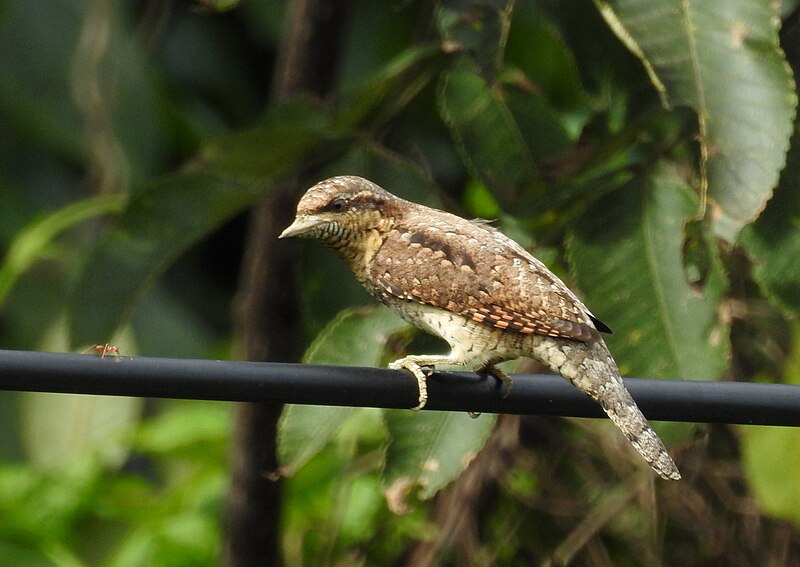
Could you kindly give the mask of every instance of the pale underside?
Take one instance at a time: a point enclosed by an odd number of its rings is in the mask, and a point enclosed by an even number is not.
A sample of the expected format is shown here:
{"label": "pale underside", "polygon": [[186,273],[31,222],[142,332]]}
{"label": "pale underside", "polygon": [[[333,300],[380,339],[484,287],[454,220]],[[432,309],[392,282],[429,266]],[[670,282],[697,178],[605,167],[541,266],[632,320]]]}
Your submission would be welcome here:
{"label": "pale underside", "polygon": [[600,404],[634,447],[662,478],[677,480],[681,478],[678,469],[660,439],[648,423],[624,385],[614,361],[602,340],[593,341],[589,344],[571,339],[503,331],[444,310],[416,303],[399,304],[400,300],[386,303],[414,325],[444,339],[451,347],[451,353],[444,355],[409,355],[390,364],[390,368],[407,370],[416,378],[419,390],[419,409],[427,403],[426,376],[421,367],[465,366],[477,371],[487,370],[510,383],[510,379],[492,365],[521,356],[530,356],[562,376]]}

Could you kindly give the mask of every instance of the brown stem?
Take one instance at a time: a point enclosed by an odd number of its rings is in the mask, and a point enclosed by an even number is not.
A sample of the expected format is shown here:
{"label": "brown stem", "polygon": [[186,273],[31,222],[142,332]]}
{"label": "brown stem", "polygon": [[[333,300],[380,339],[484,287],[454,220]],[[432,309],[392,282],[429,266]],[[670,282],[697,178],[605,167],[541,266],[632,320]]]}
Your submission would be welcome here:
{"label": "brown stem", "polygon": [[[277,244],[280,231],[290,223],[298,190],[303,189],[296,178],[278,185],[254,210],[244,258],[238,312],[239,336],[246,360],[297,361],[300,354],[301,334],[296,280],[290,255],[291,247]],[[277,469],[276,440],[277,424],[282,408],[280,404],[241,404],[237,413],[232,454],[231,486],[227,506],[227,530],[223,563],[230,567],[279,565],[281,556],[279,534],[281,503],[281,484],[274,473]],[[273,86],[273,101],[281,101],[302,91],[322,97],[330,91],[346,9],[345,0],[295,0],[288,6],[287,33],[279,51]]]}

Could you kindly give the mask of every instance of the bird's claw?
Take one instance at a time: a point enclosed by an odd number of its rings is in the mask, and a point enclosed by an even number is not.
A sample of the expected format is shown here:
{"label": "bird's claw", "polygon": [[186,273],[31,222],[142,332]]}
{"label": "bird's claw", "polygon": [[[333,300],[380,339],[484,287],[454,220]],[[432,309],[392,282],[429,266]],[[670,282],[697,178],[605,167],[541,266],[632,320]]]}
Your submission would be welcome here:
{"label": "bird's claw", "polygon": [[505,371],[495,366],[490,364],[475,370],[479,374],[484,375],[488,374],[492,376],[501,383],[505,385],[506,389],[503,395],[503,399],[507,398],[510,393],[513,386],[513,380]]}
{"label": "bird's claw", "polygon": [[389,364],[389,369],[404,370],[408,372],[416,379],[419,393],[418,401],[418,405],[410,409],[417,411],[425,407],[428,397],[427,391],[426,372],[423,367],[413,361],[406,359],[400,359]]}

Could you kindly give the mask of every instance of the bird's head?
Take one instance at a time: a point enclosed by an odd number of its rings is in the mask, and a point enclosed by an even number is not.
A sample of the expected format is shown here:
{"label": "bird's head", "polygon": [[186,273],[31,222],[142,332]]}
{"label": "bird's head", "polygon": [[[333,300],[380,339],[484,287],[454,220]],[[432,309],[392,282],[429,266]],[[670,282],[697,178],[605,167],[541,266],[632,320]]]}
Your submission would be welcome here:
{"label": "bird's head", "polygon": [[380,229],[387,221],[386,211],[399,199],[368,180],[357,176],[338,176],[321,181],[307,190],[298,203],[296,217],[293,223],[280,234],[279,238],[294,237],[302,237],[316,239],[336,248],[341,248],[358,241],[360,237],[376,229]]}

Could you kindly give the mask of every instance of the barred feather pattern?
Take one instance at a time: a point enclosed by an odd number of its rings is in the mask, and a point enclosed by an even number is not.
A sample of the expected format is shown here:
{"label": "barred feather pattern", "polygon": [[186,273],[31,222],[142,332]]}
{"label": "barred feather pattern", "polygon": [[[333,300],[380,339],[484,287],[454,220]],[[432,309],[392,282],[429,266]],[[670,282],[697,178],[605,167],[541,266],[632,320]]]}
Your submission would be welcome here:
{"label": "barred feather pattern", "polygon": [[446,340],[452,349],[449,355],[411,355],[393,363],[391,367],[408,369],[419,381],[421,408],[427,400],[425,377],[420,367],[453,365],[488,371],[511,382],[494,364],[521,356],[533,357],[597,401],[642,457],[664,478],[680,479],[676,465],[624,386],[616,365],[599,332],[610,332],[557,276],[518,244],[485,222],[476,222],[398,198],[364,178],[343,175],[322,181],[308,190],[299,202],[296,221],[280,235],[314,238],[335,249],[367,291],[411,323]]}

